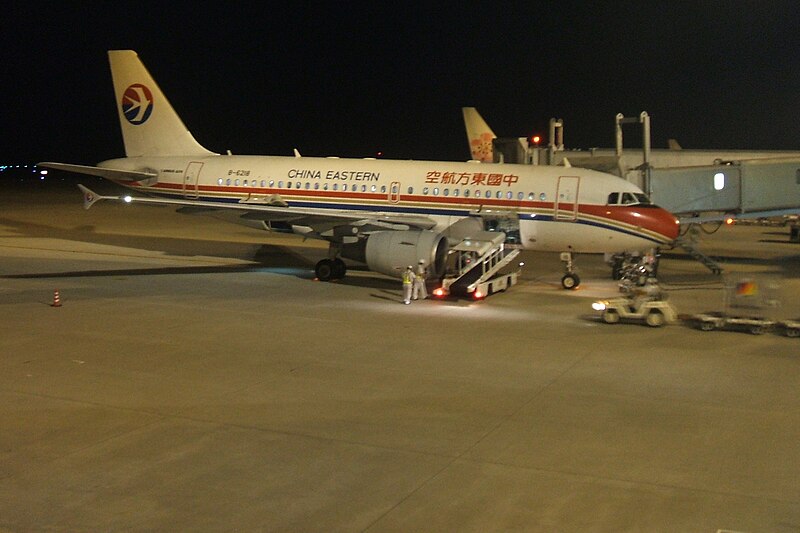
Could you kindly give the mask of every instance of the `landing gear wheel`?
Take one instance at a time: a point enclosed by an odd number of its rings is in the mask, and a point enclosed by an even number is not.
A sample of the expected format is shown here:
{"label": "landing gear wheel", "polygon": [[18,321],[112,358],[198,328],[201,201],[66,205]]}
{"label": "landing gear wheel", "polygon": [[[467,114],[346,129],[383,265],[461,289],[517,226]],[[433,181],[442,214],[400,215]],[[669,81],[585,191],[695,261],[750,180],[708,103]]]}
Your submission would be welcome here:
{"label": "landing gear wheel", "polygon": [[323,259],[316,264],[315,269],[315,273],[317,277],[320,281],[329,281],[334,278],[334,273],[335,269],[334,262],[329,259]]}
{"label": "landing gear wheel", "polygon": [[576,274],[572,273],[567,273],[562,277],[561,282],[563,288],[568,290],[572,290],[576,289],[580,284],[580,278]]}
{"label": "landing gear wheel", "polygon": [[347,270],[346,265],[342,259],[337,258],[332,261],[333,267],[332,279],[341,279],[345,277]]}
{"label": "landing gear wheel", "polygon": [[664,316],[661,312],[657,311],[651,311],[646,317],[646,322],[648,326],[653,327],[662,327],[665,321]]}
{"label": "landing gear wheel", "polygon": [[792,338],[800,337],[800,329],[796,328],[787,328],[785,332],[786,336],[789,337],[794,337]]}
{"label": "landing gear wheel", "polygon": [[715,329],[715,325],[711,322],[707,321],[700,321],[698,326],[700,330],[705,331],[711,331]]}
{"label": "landing gear wheel", "polygon": [[606,324],[617,324],[620,320],[620,316],[616,311],[608,309],[603,313],[602,318]]}

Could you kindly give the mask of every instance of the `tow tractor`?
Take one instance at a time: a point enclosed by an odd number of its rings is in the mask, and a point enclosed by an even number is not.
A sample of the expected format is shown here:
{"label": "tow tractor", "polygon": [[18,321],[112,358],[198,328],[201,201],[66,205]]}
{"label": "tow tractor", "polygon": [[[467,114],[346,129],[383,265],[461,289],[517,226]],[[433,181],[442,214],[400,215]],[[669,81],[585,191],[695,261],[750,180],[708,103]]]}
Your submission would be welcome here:
{"label": "tow tractor", "polygon": [[665,296],[658,286],[655,278],[649,278],[646,285],[642,290],[633,292],[630,296],[596,301],[592,305],[593,309],[601,313],[602,320],[608,324],[615,324],[621,321],[643,322],[652,327],[658,327],[677,321],[677,313],[673,306],[665,300]]}
{"label": "tow tractor", "polygon": [[441,286],[432,291],[435,297],[442,298],[449,296],[470,296],[475,299],[481,299],[493,293],[503,291],[517,283],[519,268],[514,269],[511,263],[519,254],[519,249],[509,248],[504,245],[506,235],[502,232],[483,231],[476,233],[474,237],[465,239],[449,250],[446,269]]}

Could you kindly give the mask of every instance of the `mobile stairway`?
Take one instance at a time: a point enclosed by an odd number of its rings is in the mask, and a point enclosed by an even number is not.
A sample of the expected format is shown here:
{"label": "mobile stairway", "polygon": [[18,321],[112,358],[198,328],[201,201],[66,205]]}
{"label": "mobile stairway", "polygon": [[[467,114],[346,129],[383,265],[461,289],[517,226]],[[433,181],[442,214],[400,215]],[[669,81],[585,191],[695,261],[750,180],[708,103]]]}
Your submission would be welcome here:
{"label": "mobile stairway", "polygon": [[446,269],[441,286],[433,291],[434,296],[439,297],[453,296],[480,299],[496,292],[502,291],[517,283],[519,268],[512,266],[512,262],[520,254],[518,249],[505,247],[506,233],[485,231],[477,233],[474,237],[465,239],[449,250]]}

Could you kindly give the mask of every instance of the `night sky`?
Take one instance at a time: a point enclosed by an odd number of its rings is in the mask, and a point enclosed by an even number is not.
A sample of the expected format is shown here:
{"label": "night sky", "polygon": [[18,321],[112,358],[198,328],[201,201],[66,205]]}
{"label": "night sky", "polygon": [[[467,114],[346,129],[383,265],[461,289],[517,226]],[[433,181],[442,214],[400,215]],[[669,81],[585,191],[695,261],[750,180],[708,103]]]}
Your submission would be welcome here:
{"label": "night sky", "polygon": [[[613,146],[613,116],[619,112],[633,116],[646,109],[652,117],[653,147],[666,147],[667,138],[676,138],[684,148],[800,149],[800,9],[795,2],[762,0],[715,2],[490,2],[467,8],[465,4],[380,2],[370,8],[358,3],[218,3],[150,2],[25,3],[4,7],[0,40],[3,67],[0,164],[48,160],[87,164],[124,155],[106,53],[108,49],[135,49],[199,143],[214,151],[238,154],[289,155],[294,147],[307,156],[371,157],[382,151],[383,158],[465,160],[469,156],[460,107],[475,105],[500,137],[545,133],[550,116],[564,119],[567,147]],[[626,130],[626,141],[633,145],[640,134]]]}

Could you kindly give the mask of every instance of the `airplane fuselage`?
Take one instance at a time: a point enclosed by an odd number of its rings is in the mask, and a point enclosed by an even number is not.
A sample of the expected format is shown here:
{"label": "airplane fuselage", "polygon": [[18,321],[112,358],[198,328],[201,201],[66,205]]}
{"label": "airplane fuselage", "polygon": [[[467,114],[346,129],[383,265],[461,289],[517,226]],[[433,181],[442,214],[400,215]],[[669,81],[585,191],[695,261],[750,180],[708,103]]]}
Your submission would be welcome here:
{"label": "airplane fuselage", "polygon": [[296,157],[211,155],[194,157],[131,157],[101,162],[100,167],[122,170],[149,171],[157,174],[157,180],[122,184],[151,195],[225,203],[250,202],[280,203],[292,207],[321,209],[333,212],[363,212],[426,217],[435,221],[440,232],[460,219],[472,216],[513,218],[518,220],[521,245],[532,250],[594,253],[645,250],[675,240],[678,230],[675,218],[663,209],[650,205],[609,205],[609,194],[616,192],[642,193],[639,188],[616,177],[587,169],[558,167],[536,167],[506,164],[489,167],[473,163]]}

